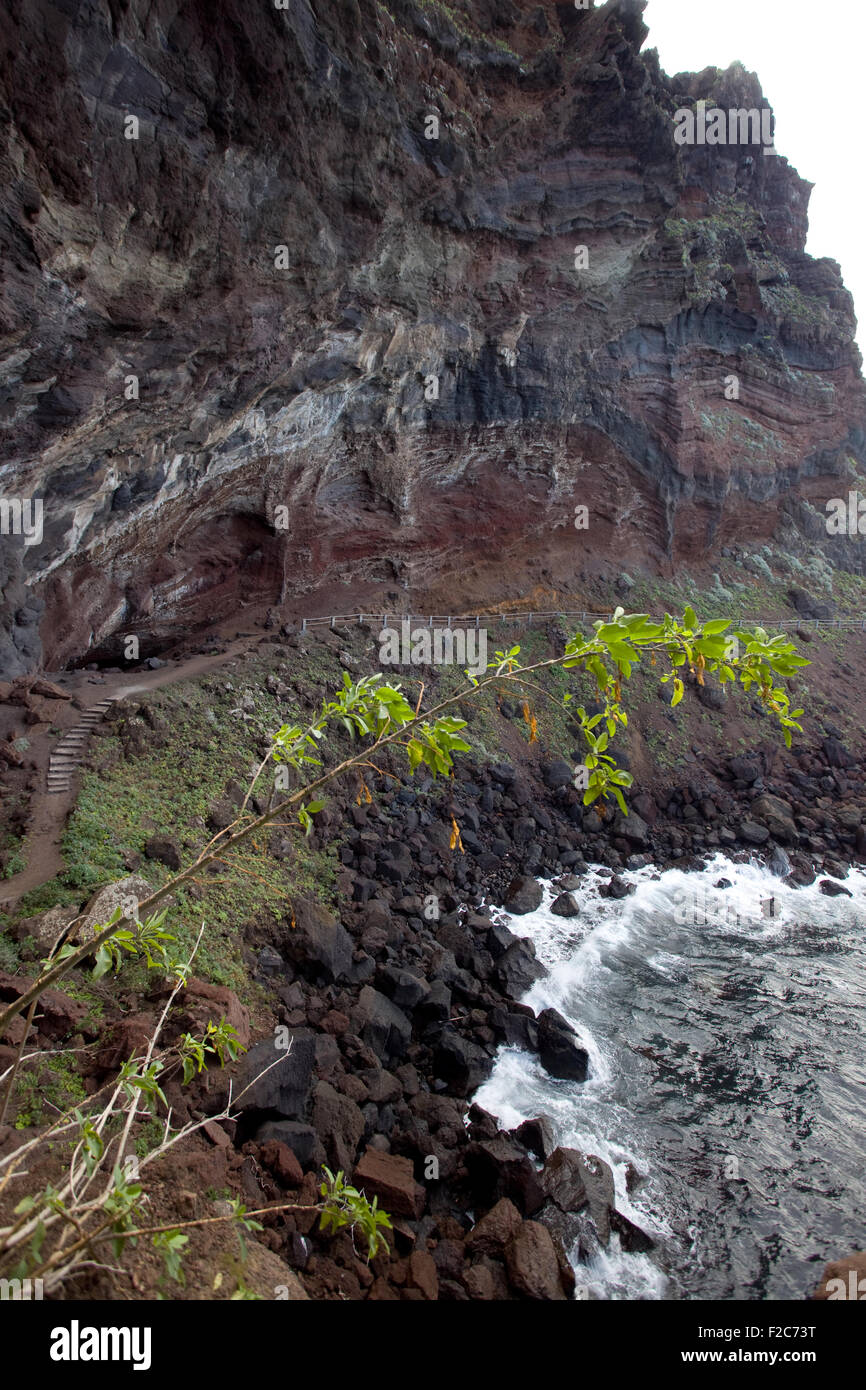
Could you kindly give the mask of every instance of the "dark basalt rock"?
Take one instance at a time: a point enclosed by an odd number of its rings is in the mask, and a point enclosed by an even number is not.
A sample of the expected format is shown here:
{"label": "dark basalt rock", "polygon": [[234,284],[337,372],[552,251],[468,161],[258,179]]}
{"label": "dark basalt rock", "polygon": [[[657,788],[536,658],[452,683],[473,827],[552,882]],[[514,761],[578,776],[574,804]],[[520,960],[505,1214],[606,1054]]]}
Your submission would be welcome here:
{"label": "dark basalt rock", "polygon": [[822,879],[819,883],[819,890],[824,895],[832,897],[845,896],[850,898],[854,896],[843,884],[834,882],[828,879]]}
{"label": "dark basalt rock", "polygon": [[585,1080],[588,1072],[588,1053],[579,1046],[575,1032],[564,1018],[555,1009],[547,1008],[538,1017],[538,1051],[541,1062],[550,1075],[560,1079],[567,1079],[581,1082]]}
{"label": "dark basalt rock", "polygon": [[239,1098],[237,1104],[240,1111],[257,1111],[277,1117],[299,1120],[304,1117],[312,1082],[315,1053],[315,1036],[310,1030],[290,1030],[290,1047],[283,1054],[277,1049],[273,1038],[266,1039],[253,1046],[244,1056],[240,1070]]}
{"label": "dark basalt rock", "polygon": [[633,845],[637,848],[642,848],[647,844],[650,832],[647,822],[633,809],[625,816],[620,813],[615,820],[614,827],[615,833],[623,836]]}
{"label": "dark basalt rock", "polygon": [[298,898],[293,901],[294,923],[281,936],[281,952],[305,975],[312,979],[322,978],[330,982],[351,979],[354,974],[353,962],[354,944],[348,933],[330,912],[318,903]]}
{"label": "dark basalt rock", "polygon": [[540,884],[533,878],[519,876],[512,881],[508,888],[505,898],[505,906],[508,911],[517,915],[524,915],[536,910],[541,904],[543,900],[543,890]]}
{"label": "dark basalt rock", "polygon": [[286,1145],[294,1154],[302,1168],[307,1169],[317,1166],[326,1160],[325,1150],[316,1131],[312,1126],[293,1121],[266,1121],[257,1129],[254,1137],[256,1142],[260,1144],[276,1140]]}
{"label": "dark basalt rock", "polygon": [[542,1204],[545,1196],[535,1166],[524,1148],[504,1135],[499,1135],[496,1139],[470,1144],[465,1151],[464,1161],[473,1198],[482,1208],[490,1208],[505,1196],[525,1215],[532,1215]]}
{"label": "dark basalt rock", "polygon": [[534,944],[530,940],[519,939],[498,959],[496,966],[496,977],[504,993],[512,999],[517,999],[528,990],[534,981],[545,976],[545,968],[536,960]]}
{"label": "dark basalt rock", "polygon": [[770,839],[770,832],[766,827],[751,820],[747,819],[740,822],[738,829],[739,838],[749,844],[760,846],[765,844]]}
{"label": "dark basalt rock", "polygon": [[357,1006],[357,1013],[360,1024],[360,1035],[384,1063],[403,1057],[408,1049],[412,1033],[412,1024],[403,1011],[385,996],[369,986],[365,986],[360,993]]}
{"label": "dark basalt rock", "polygon": [[459,1034],[455,1029],[447,1028],[442,1030],[435,1048],[433,1064],[437,1076],[449,1082],[452,1090],[459,1095],[468,1096],[488,1078],[493,1066],[493,1059],[484,1049]]}
{"label": "dark basalt rock", "polygon": [[549,789],[554,790],[560,787],[566,787],[572,784],[574,777],[574,767],[562,760],[555,760],[544,765],[541,770],[544,783]]}

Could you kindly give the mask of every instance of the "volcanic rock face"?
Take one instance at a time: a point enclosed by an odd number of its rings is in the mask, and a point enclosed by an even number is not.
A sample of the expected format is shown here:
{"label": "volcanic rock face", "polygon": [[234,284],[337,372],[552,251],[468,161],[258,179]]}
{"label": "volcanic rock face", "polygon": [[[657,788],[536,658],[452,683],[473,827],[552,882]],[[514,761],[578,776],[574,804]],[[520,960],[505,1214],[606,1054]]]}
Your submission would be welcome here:
{"label": "volcanic rock face", "polygon": [[[668,79],[643,44],[642,0],[613,0],[602,8],[471,0],[447,8],[432,0],[220,0],[32,1],[2,19],[2,220],[3,496],[44,499],[42,539],[2,536],[0,674],[29,669],[39,660],[38,622],[47,665],[110,650],[126,632],[153,644],[259,601],[312,608],[317,588],[331,611],[386,591],[394,603],[512,593],[539,552],[566,583],[575,570],[696,559],[734,535],[741,541],[816,524],[808,499],[843,494],[851,459],[866,463],[866,414],[852,305],[834,262],[804,255],[809,184],[759,146],[677,146],[673,112],[702,96],[724,108],[764,105],[756,81],[741,69]],[[574,530],[575,505],[589,507],[589,529]]]}

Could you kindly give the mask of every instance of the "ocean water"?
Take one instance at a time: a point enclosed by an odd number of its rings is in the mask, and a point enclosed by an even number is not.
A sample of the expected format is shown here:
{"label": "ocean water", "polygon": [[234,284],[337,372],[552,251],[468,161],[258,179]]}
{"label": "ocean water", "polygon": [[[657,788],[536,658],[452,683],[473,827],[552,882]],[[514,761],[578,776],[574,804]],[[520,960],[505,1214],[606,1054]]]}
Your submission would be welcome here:
{"label": "ocean water", "polygon": [[801,1299],[815,1290],[824,1262],[862,1248],[866,1242],[866,873],[852,869],[844,882],[853,897],[825,897],[816,885],[794,890],[757,864],[735,864],[719,855],[701,872],[641,870],[622,875],[637,891],[619,902],[599,896],[600,873],[593,868],[576,892],[581,916],[566,920],[550,913],[551,889],[536,913],[510,919],[511,931],[531,938],[550,973],[524,997],[536,1010],[553,1005],[573,1024],[590,1056],[590,1078],[582,1085],[550,1078],[534,1056],[511,1048],[501,1050],[493,1074],[474,1099],[508,1126],[543,1113],[553,1121],[558,1143],[602,1156],[614,1170],[618,1208],[658,1242],[650,1254],[626,1254],[615,1235],[608,1250],[588,1264],[576,1265],[583,1297],[609,1299]]}

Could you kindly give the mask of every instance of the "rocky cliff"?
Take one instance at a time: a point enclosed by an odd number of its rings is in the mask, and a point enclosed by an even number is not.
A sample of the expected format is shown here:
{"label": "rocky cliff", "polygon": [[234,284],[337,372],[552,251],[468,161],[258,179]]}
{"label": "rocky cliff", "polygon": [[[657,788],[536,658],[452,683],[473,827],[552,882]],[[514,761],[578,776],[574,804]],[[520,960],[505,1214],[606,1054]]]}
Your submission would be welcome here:
{"label": "rocky cliff", "polygon": [[[782,157],[753,146],[678,146],[673,113],[703,96],[725,108],[765,105],[756,80],[741,68],[668,78],[645,42],[641,0],[615,0],[597,9],[506,0],[314,0],[33,0],[0,20],[3,497],[44,499],[42,538],[2,537],[0,674],[110,651],[121,633],[137,632],[149,649],[252,603],[341,611],[365,602],[466,606],[515,595],[543,576],[564,591],[586,574],[696,562],[722,544],[819,529],[810,502],[840,493],[866,456],[866,409],[852,304],[835,263],[805,255],[809,187]],[[589,507],[588,529],[574,529],[576,505]]]}

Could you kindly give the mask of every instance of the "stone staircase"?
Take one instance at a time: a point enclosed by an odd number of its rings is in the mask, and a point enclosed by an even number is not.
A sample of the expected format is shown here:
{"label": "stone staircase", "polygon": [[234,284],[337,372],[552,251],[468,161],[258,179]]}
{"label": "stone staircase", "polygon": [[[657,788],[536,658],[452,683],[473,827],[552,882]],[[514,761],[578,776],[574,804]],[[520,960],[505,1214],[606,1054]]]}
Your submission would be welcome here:
{"label": "stone staircase", "polygon": [[50,757],[47,781],[48,794],[60,794],[68,792],[71,788],[74,772],[83,759],[93,729],[102,719],[116,697],[110,697],[83,712],[80,723],[63,735]]}

